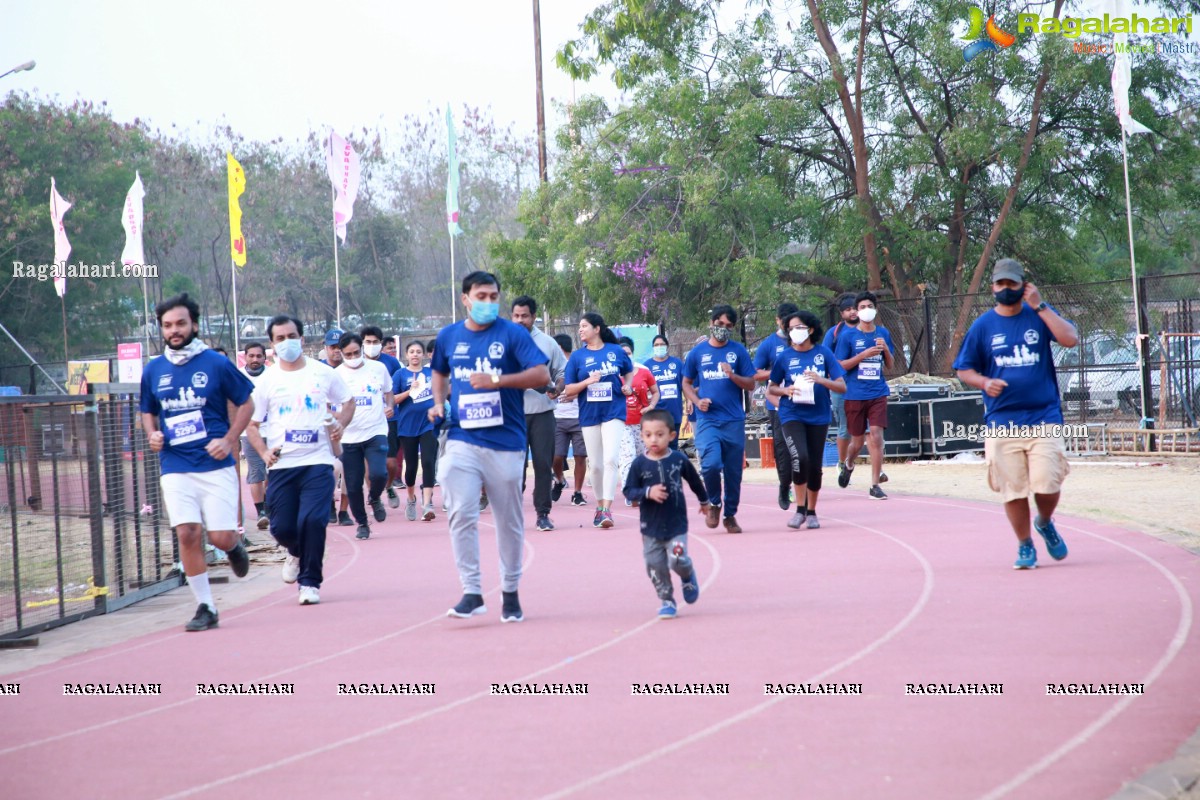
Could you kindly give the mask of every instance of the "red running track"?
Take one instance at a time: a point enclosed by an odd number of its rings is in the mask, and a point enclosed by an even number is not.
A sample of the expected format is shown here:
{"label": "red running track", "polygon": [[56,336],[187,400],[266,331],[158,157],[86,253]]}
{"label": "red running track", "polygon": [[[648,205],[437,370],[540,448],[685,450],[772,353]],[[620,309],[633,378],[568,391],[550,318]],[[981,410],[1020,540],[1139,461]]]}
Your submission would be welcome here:
{"label": "red running track", "polygon": [[[688,797],[951,798],[1101,798],[1169,757],[1200,726],[1200,644],[1194,634],[1200,558],[1150,537],[1079,519],[1057,519],[1072,555],[1032,572],[1012,571],[1016,547],[998,505],[907,497],[869,503],[862,490],[825,490],[819,531],[789,531],[771,488],[747,486],[740,516],[746,535],[709,532],[695,514],[691,550],[704,582],[700,601],[669,623],[654,618],[658,603],[643,570],[635,510],[619,509],[613,531],[591,529],[592,509],[556,505],[557,532],[536,533],[529,515],[522,624],[500,625],[498,589],[489,592],[489,613],[464,622],[443,617],[460,593],[443,522],[405,522],[399,510],[364,543],[352,539],[353,528],[332,528],[321,606],[298,607],[293,586],[222,615],[220,629],[200,634],[163,631],[3,679],[22,684],[20,696],[0,696],[0,798],[357,797]],[[63,696],[63,683],[162,683],[159,697]],[[196,683],[294,683],[293,696],[196,696]],[[632,683],[729,683],[725,696],[633,696]],[[1046,696],[1048,683],[1146,684],[1141,696]],[[338,683],[434,683],[434,695],[338,696]],[[494,696],[491,683],[587,683],[587,695]],[[862,684],[861,695],[765,696],[764,683]],[[907,683],[1003,684],[1003,694],[957,696],[905,694]],[[496,585],[495,541],[484,527],[485,584]],[[192,608],[181,588],[181,626]]]}

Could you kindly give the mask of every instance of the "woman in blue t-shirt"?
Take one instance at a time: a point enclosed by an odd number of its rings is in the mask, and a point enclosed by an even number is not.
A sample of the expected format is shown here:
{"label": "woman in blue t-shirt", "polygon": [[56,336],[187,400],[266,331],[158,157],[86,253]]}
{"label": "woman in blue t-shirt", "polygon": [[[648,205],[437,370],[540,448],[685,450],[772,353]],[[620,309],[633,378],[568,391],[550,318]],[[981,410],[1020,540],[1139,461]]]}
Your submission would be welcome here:
{"label": "woman in blue t-shirt", "polygon": [[416,519],[416,480],[419,454],[422,476],[423,521],[431,521],[436,517],[432,499],[435,478],[438,444],[433,425],[428,418],[428,410],[433,405],[432,372],[429,366],[422,367],[425,357],[425,349],[420,341],[413,341],[405,349],[405,364],[393,374],[393,392],[396,404],[397,435],[403,454],[405,472],[404,479],[407,489],[406,518],[411,521]]}
{"label": "woman in blue t-shirt", "polygon": [[831,419],[831,392],[844,393],[846,388],[844,379],[845,371],[830,349],[820,344],[823,331],[819,318],[809,311],[799,311],[784,318],[783,327],[792,346],[777,355],[769,380],[768,394],[779,399],[779,417],[786,444],[791,457],[797,507],[787,526],[798,530],[807,520],[807,528],[820,528],[816,513],[817,498],[821,487],[824,445]]}
{"label": "woman in blue t-shirt", "polygon": [[[669,355],[669,341],[665,335],[659,334],[653,339],[653,357],[642,363],[654,374],[659,390],[659,400],[656,407],[666,410],[672,415],[677,431],[681,428],[683,417],[683,401],[682,382],[683,362],[678,358]],[[677,436],[669,441],[670,449],[679,450]]]}
{"label": "woman in blue t-shirt", "polygon": [[580,404],[579,419],[591,465],[592,485],[598,496],[594,527],[610,528],[614,525],[610,506],[617,491],[619,450],[626,420],[626,397],[631,391],[633,365],[625,351],[617,344],[617,339],[599,314],[590,312],[582,316],[579,325],[579,337],[584,346],[572,352],[566,367],[564,396],[578,396]]}

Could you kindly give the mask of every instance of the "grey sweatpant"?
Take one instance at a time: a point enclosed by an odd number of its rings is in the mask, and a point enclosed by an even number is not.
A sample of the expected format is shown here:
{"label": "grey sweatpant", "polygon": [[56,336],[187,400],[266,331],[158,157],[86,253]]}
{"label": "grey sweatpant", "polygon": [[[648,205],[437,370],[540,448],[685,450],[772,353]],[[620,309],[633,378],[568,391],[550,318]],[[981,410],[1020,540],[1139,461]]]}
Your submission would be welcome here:
{"label": "grey sweatpant", "polygon": [[464,594],[483,594],[479,559],[479,504],[481,489],[486,490],[495,524],[503,591],[516,591],[521,576],[524,536],[521,485],[525,454],[518,451],[497,451],[455,440],[447,440],[437,463],[438,478],[448,510],[452,548]]}
{"label": "grey sweatpant", "polygon": [[[647,572],[654,586],[660,600],[674,600],[672,579],[669,571],[674,571],[684,580],[691,576],[693,571],[692,561],[687,554],[687,534],[682,534],[666,541],[643,535],[644,556]],[[681,549],[677,556],[674,551],[677,545]]]}

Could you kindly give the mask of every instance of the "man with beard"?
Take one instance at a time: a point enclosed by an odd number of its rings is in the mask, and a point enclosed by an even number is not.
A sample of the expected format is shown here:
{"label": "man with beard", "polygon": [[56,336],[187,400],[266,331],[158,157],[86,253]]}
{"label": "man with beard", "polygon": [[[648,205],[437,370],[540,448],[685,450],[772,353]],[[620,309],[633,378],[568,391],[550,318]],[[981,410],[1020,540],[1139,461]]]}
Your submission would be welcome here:
{"label": "man with beard", "polygon": [[[245,454],[247,469],[245,481],[249,487],[251,496],[256,509],[258,530],[266,530],[269,526],[269,519],[265,504],[267,468],[255,449],[249,446],[244,432],[241,438],[242,450]],[[265,346],[260,343],[251,343],[244,346],[245,366],[242,371],[255,386],[266,369],[266,355]]]}
{"label": "man with beard", "polygon": [[235,465],[232,454],[252,412],[251,394],[253,385],[229,359],[214,352],[197,336],[199,329],[199,305],[185,293],[157,304],[156,313],[165,343],[164,354],[151,360],[142,375],[140,397],[142,424],[152,451],[160,453],[162,498],[169,521],[178,536],[184,572],[198,606],[195,615],[184,628],[191,633],[218,627],[218,618],[209,583],[202,531],[207,528],[209,542],[227,553],[232,570],[239,578],[248,574],[249,556],[236,531],[239,490]]}
{"label": "man with beard", "polygon": [[[821,344],[832,352],[836,352],[836,348],[839,337],[858,327],[859,321],[854,293],[843,293],[836,301],[842,319],[827,332]],[[836,431],[836,441],[839,471],[843,471],[850,439],[844,410],[845,398],[844,393],[831,393],[832,413],[832,423]]]}

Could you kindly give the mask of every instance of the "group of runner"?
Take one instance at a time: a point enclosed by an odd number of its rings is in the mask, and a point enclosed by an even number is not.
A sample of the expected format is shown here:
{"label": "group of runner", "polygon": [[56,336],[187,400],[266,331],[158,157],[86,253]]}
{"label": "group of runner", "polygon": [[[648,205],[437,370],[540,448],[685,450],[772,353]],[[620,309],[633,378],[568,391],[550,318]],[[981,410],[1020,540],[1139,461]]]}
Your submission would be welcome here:
{"label": "group of runner", "polygon": [[[522,501],[527,463],[533,467],[533,500],[538,530],[554,530],[550,510],[566,488],[566,459],[574,455],[572,505],[584,505],[584,468],[589,458],[597,528],[611,529],[618,486],[626,503],[639,506],[645,565],[667,619],[676,614],[670,571],[680,575],[685,602],[696,602],[700,585],[687,550],[686,482],[699,498],[707,527],[742,533],[737,518],[745,453],[745,394],[764,381],[776,455],[780,508],[790,512],[787,527],[816,529],[824,447],[830,425],[837,425],[839,486],[848,486],[864,443],[871,459],[870,499],[887,499],[882,468],[888,389],[883,373],[895,363],[891,332],[875,323],[878,298],[869,291],[838,298],[841,320],[826,333],[818,315],[784,302],[777,309],[777,329],[751,353],[732,337],[739,315],[729,304],[713,307],[708,331],[681,360],[669,354],[667,336],[655,336],[651,358],[638,365],[632,340],[619,340],[598,313],[584,313],[578,325],[579,348],[567,336],[551,337],[536,327],[537,301],[525,295],[512,301],[509,320],[500,316],[500,281],[488,272],[472,272],[462,281],[463,320],[443,328],[429,347],[416,340],[405,348],[404,365],[387,354],[378,327],[326,335],[325,363],[303,356],[303,323],[287,314],[272,318],[267,331],[277,364],[266,369],[263,345],[247,345],[244,373],[199,341],[199,307],[185,293],[156,307],[166,347],[143,374],[141,409],[151,448],[162,453],[162,499],[180,540],[184,568],[199,607],[186,630],[204,630],[219,624],[205,569],[201,523],[213,545],[226,550],[235,575],[245,575],[250,563],[236,526],[239,493],[233,455],[244,429],[248,481],[259,521],[287,551],[282,580],[298,584],[300,605],[319,604],[325,541],[339,467],[359,539],[369,538],[368,505],[376,522],[385,521],[384,492],[392,502],[396,456],[403,450],[406,519],[434,520],[433,487],[440,485],[463,596],[447,614],[461,619],[485,613],[479,557],[479,514],[490,503],[500,556],[503,623],[524,619],[518,594],[524,547]],[[998,262],[993,284],[997,305],[969,330],[955,366],[964,382],[983,391],[988,423],[1062,422],[1048,341],[1073,346],[1075,329],[1044,304],[1015,261]],[[1039,511],[1033,522],[1056,560],[1067,552],[1050,519],[1067,469],[1062,446],[1039,440],[987,443],[989,485],[1002,494],[1020,548],[1016,568],[1035,567],[1027,497],[1032,491]],[[684,418],[693,417],[699,471],[677,449]],[[416,496],[417,465],[423,468],[420,499]]]}

